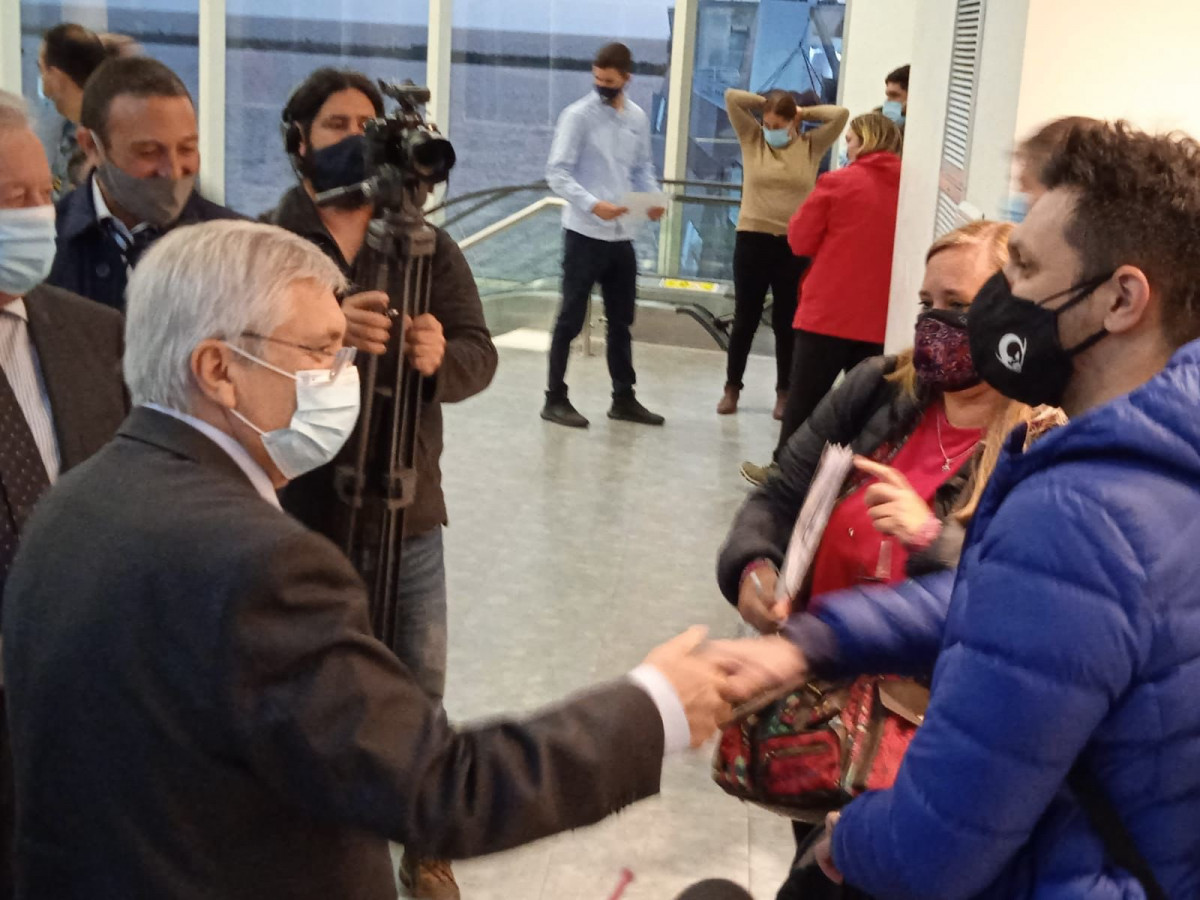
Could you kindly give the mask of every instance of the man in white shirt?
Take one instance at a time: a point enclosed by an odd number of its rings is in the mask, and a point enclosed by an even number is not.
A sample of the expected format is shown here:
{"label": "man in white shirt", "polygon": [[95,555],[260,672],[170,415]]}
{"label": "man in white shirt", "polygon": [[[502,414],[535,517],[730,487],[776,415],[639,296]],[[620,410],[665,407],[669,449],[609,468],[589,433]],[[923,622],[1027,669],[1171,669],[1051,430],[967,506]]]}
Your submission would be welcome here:
{"label": "man in white shirt", "polygon": [[[567,107],[559,118],[546,171],[549,188],[568,202],[563,214],[564,242],[562,302],[553,332],[549,360],[549,378],[542,418],[567,427],[586,428],[590,422],[570,404],[565,378],[571,343],[584,327],[592,286],[600,283],[607,323],[607,361],[613,389],[609,418],[650,425],[663,425],[663,417],[647,410],[635,397],[636,374],[633,365],[630,329],[636,316],[637,262],[633,244],[634,229],[627,219],[628,209],[619,203],[631,191],[648,192],[659,190],[651,157],[649,118],[625,93],[633,67],[632,53],[624,44],[612,43],[599,50],[593,65],[594,91]],[[650,210],[651,220],[662,218],[664,207]]]}

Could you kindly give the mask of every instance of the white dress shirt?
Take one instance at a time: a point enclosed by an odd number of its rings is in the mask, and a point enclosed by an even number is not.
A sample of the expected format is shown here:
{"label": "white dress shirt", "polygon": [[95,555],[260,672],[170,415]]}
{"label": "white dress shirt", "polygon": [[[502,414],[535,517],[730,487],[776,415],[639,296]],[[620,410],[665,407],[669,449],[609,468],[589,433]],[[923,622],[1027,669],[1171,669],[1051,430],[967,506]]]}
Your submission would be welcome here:
{"label": "white dress shirt", "polygon": [[93,201],[96,213],[96,221],[101,224],[111,220],[113,231],[113,235],[123,255],[128,251],[133,242],[133,236],[145,230],[150,226],[146,223],[140,223],[131,230],[118,218],[113,214],[104,197],[97,178],[93,176],[91,180]]}
{"label": "white dress shirt", "polygon": [[146,403],[145,407],[177,419],[198,430],[224,450],[242,470],[258,493],[274,507],[281,508],[274,486],[267,474],[238,441],[228,434],[204,421],[185,413],[153,403]]}
{"label": "white dress shirt", "polygon": [[[677,693],[666,677],[651,665],[640,665],[629,674],[630,681],[646,692],[658,710],[664,726],[664,757],[687,750],[690,746],[690,729],[683,705]],[[244,472],[261,496],[277,508],[280,504],[274,488],[266,473],[234,438],[206,422],[176,410],[150,403],[146,407],[177,419],[191,426],[212,440],[226,452]]]}
{"label": "white dress shirt", "polygon": [[51,484],[57,479],[62,465],[50,402],[37,356],[28,331],[28,314],[24,299],[20,298],[0,308],[0,364],[29,426]]}

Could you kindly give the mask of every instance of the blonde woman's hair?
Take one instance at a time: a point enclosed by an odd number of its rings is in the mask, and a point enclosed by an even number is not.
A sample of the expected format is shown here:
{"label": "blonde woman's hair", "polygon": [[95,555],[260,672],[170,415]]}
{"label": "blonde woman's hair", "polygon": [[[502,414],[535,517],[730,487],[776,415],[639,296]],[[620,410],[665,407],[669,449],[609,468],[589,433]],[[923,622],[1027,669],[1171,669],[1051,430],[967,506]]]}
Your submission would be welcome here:
{"label": "blonde woman's hair", "polygon": [[898,125],[881,113],[873,112],[858,116],[851,121],[849,127],[862,143],[859,153],[860,158],[866,154],[883,151],[892,153],[898,156],[902,155],[904,136]]}
{"label": "blonde woman's hair", "polygon": [[[995,468],[1005,439],[1018,424],[1031,422],[1036,411],[1021,403],[1002,398],[997,401],[996,408],[983,437],[983,450],[975,469],[968,498],[954,514],[960,522],[966,523],[973,516],[988,481]],[[1014,227],[1011,223],[977,219],[936,239],[926,254],[926,264],[938,254],[960,247],[973,247],[988,254],[989,261],[998,272],[1009,260],[1008,239]],[[888,376],[888,380],[899,385],[904,394],[914,399],[918,396],[918,381],[911,348],[898,354],[895,371]]]}

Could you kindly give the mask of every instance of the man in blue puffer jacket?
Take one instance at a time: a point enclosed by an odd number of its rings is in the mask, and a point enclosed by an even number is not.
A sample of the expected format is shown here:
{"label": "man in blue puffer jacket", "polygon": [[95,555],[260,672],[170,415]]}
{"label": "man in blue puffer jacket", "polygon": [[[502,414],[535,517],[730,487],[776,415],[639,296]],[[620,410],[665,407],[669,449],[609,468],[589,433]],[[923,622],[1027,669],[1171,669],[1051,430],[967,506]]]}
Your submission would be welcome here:
{"label": "man in blue puffer jacket", "polygon": [[[935,670],[930,707],[892,789],[866,794],[847,806],[832,830],[826,863],[876,898],[1139,898],[1158,890],[1170,898],[1200,898],[1200,436],[1200,144],[1188,138],[1146,135],[1117,123],[1078,126],[1046,170],[1047,192],[1011,239],[1012,263],[981,291],[970,312],[972,352],[981,375],[1011,398],[1062,405],[1072,419],[1022,452],[1023,432],[1012,436],[971,524],[960,569],[929,581],[828,597],[815,615],[793,617],[781,638],[764,639],[741,691],[775,678],[794,679],[804,663],[816,673]],[[1116,865],[1066,779],[1073,768],[1092,774],[1151,873],[1144,883]]]}

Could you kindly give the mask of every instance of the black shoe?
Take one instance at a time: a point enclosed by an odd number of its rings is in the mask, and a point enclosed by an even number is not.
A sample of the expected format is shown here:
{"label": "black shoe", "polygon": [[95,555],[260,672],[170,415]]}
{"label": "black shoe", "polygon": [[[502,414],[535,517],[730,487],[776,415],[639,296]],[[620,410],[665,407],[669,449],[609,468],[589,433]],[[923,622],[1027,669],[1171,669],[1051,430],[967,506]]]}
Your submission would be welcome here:
{"label": "black shoe", "polygon": [[633,394],[614,396],[611,408],[607,414],[610,419],[619,420],[654,426],[662,426],[665,421],[663,416],[650,412],[638,401]]}
{"label": "black shoe", "polygon": [[574,408],[565,395],[552,395],[547,393],[546,402],[541,412],[541,419],[571,428],[588,428],[590,422]]}

